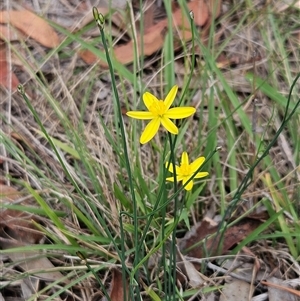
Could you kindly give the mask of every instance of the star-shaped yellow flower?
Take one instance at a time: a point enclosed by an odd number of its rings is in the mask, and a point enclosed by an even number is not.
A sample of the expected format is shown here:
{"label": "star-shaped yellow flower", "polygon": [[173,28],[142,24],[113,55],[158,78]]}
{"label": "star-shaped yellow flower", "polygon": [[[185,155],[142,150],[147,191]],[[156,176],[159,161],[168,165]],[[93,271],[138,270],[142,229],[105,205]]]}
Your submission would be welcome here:
{"label": "star-shaped yellow flower", "polygon": [[166,129],[166,130],[173,134],[178,134],[178,127],[169,119],[182,119],[190,116],[196,112],[195,108],[191,107],[184,107],[170,108],[177,94],[178,86],[174,85],[169,92],[165,100],[158,100],[155,96],[148,92],[143,93],[143,100],[146,107],[149,111],[130,111],[125,113],[130,117],[137,119],[146,120],[151,120],[146,127],[143,132],[140,138],[140,143],[144,144],[150,141],[154,137],[158,130],[161,123]]}
{"label": "star-shaped yellow flower", "polygon": [[[182,154],[180,166],[175,165],[176,177],[177,182],[183,181],[182,182],[183,185],[194,175],[197,170],[201,167],[205,160],[205,157],[200,157],[198,158],[190,164],[189,163],[188,153],[184,152]],[[207,172],[198,172],[193,179],[198,178],[202,178],[210,174]],[[192,189],[193,185],[193,180],[192,180],[183,188],[188,191]],[[173,165],[174,164],[166,162],[166,167],[167,169],[169,164],[169,168],[168,170],[172,173],[174,173],[174,169]],[[167,182],[168,181],[174,182],[174,176],[166,178]]]}

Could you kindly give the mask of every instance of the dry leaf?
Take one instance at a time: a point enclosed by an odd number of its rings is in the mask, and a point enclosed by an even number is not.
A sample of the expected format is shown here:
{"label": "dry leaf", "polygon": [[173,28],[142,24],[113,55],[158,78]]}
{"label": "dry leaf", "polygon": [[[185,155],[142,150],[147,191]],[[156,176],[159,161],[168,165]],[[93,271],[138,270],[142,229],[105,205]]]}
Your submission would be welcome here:
{"label": "dry leaf", "polygon": [[220,301],[228,301],[226,300],[235,301],[248,301],[249,299],[249,295],[251,287],[252,286],[248,283],[244,281],[236,279],[235,279],[227,283],[226,283],[224,287],[220,296]]}
{"label": "dry leaf", "polygon": [[[18,78],[17,77],[14,73],[9,70],[9,65],[6,59],[6,49],[5,47],[1,47],[0,50],[0,85],[1,85],[9,89],[16,90],[18,86],[19,82]],[[11,76],[11,80],[9,80],[10,78]]]}
{"label": "dry leaf", "polygon": [[[124,295],[122,274],[119,270],[115,269],[113,269],[112,275],[112,279],[109,290],[110,294],[109,292],[110,300],[113,301],[118,301],[125,300],[124,298],[125,296]],[[129,297],[129,294],[128,283],[126,283],[126,300],[130,301]],[[103,301],[107,299],[105,298],[103,298]]]}
{"label": "dry leaf", "polygon": [[[207,240],[204,245],[197,245],[197,243],[204,239],[209,235],[218,232],[218,225],[214,225],[205,218],[202,222],[198,224],[189,231],[184,238],[180,240],[179,244],[180,250],[191,257],[200,258],[205,257],[207,251],[210,256],[216,254],[219,250],[220,254],[224,254],[234,246],[240,242],[259,226],[262,222],[260,220],[251,218],[244,218],[236,224],[230,228],[226,229],[223,238],[220,234]],[[220,245],[220,240],[221,238],[224,244]],[[217,249],[220,247],[220,250]]]}
{"label": "dry leaf", "polygon": [[[143,40],[144,55],[149,56],[162,48],[164,43],[164,39],[168,22],[167,17],[153,26],[146,28],[143,38],[137,35],[138,49],[138,56],[141,48],[141,41]],[[190,23],[189,19],[183,11],[178,7],[173,14],[173,25],[175,37],[175,43],[174,47],[176,48],[181,45],[177,42],[181,40],[188,41],[193,37],[190,28]],[[187,5],[189,10],[193,12],[194,16],[194,21],[197,26],[203,26],[209,21],[209,17],[212,13],[204,0],[196,0],[188,3]],[[114,47],[113,54],[117,61],[125,65],[134,61],[134,42],[131,41],[124,45]],[[88,64],[91,64],[97,62],[98,58],[88,50],[83,50],[79,52],[80,57]],[[217,1],[218,7],[215,8],[216,2],[211,2],[215,4],[210,6],[214,9],[216,18],[220,13],[220,5],[221,1]],[[99,60],[99,64],[103,67],[107,67],[107,63]]]}
{"label": "dry leaf", "polygon": [[[144,36],[143,42],[144,46],[144,55],[150,56],[157,51],[162,47],[164,40],[165,33],[165,29],[167,25],[165,22],[160,22],[150,28]],[[132,40],[130,42],[123,46],[116,47],[114,54],[119,62],[119,57],[121,63],[126,64],[132,62],[133,58],[134,48],[134,44]],[[138,53],[141,49],[141,41],[138,37]]]}
{"label": "dry leaf", "polygon": [[[35,226],[33,225],[32,220],[38,222],[38,218],[26,212],[15,210],[9,209],[5,209],[0,212],[0,236],[2,237],[15,239],[19,242],[27,244],[35,244],[39,242],[43,238],[43,234],[36,230]],[[12,202],[21,198],[21,194],[19,191],[12,187],[0,184],[0,204],[6,202]]]}
{"label": "dry leaf", "polygon": [[[10,259],[14,262],[25,272],[32,273],[37,277],[43,280],[48,281],[55,281],[59,280],[63,278],[63,276],[60,272],[56,271],[38,273],[42,270],[45,271],[56,268],[47,257],[46,259],[45,254],[35,251],[31,251],[29,252],[11,252],[9,255]],[[17,240],[13,239],[0,237],[0,247],[3,249],[19,248],[20,247],[26,246],[26,244],[18,242]],[[68,282],[68,280],[64,280],[64,282]]]}
{"label": "dry leaf", "polygon": [[[166,24],[165,22],[160,22],[155,25],[149,29],[149,33],[144,34],[144,55],[150,55],[161,49],[164,41],[164,36],[165,32]],[[134,58],[134,42],[130,40],[127,44],[115,47],[114,52],[114,56],[117,61],[125,65],[131,63]],[[80,56],[86,63],[91,64],[97,62],[97,57],[93,53],[88,50],[81,50],[79,53]],[[100,66],[104,67],[108,67],[107,62],[99,61]],[[138,50],[142,49],[141,48],[141,41],[138,37]]]}
{"label": "dry leaf", "polygon": [[[201,276],[199,271],[196,269],[194,264],[186,259],[184,255],[181,253],[179,249],[177,249],[177,255],[178,267],[180,267],[180,269],[188,279],[189,280],[189,284],[191,288],[195,288],[199,287],[203,285],[204,281]],[[181,278],[182,278],[182,275],[178,274],[178,270],[177,273],[177,278],[182,284],[184,283]]]}
{"label": "dry leaf", "polygon": [[[0,247],[3,249],[7,249],[31,245],[32,244],[38,244],[44,235],[40,232],[36,230],[32,221],[33,220],[38,221],[38,218],[29,213],[10,209],[0,211]],[[10,259],[14,262],[18,263],[18,266],[22,268],[26,272],[32,272],[42,270],[53,269],[54,267],[47,257],[41,257],[39,252],[35,251],[31,251],[29,252],[13,252],[9,254]],[[1,184],[0,185],[0,204],[6,202],[12,202],[19,199],[21,197],[21,193],[13,187]],[[48,281],[55,281],[64,277],[60,272],[47,272],[37,274],[38,277]]]}
{"label": "dry leaf", "polygon": [[[209,12],[208,7],[205,1],[203,0],[196,0],[189,2],[187,5],[189,11],[193,13],[194,18],[194,22],[196,26],[203,26],[208,20],[209,16]],[[174,25],[183,29],[184,28],[190,30],[190,21],[188,17],[187,19],[186,13],[181,10],[182,9],[177,9],[173,14],[173,21]]]}
{"label": "dry leaf", "polygon": [[31,298],[39,289],[40,279],[37,279],[39,278],[29,276],[29,277],[22,279],[20,284],[22,292],[22,296],[27,300]]}
{"label": "dry leaf", "polygon": [[54,30],[45,20],[33,13],[27,10],[22,10],[20,11],[0,11],[0,23],[4,23],[13,25],[16,28],[25,33],[25,35],[34,39],[41,44],[46,47],[53,48],[58,46],[60,42],[58,36]]}
{"label": "dry leaf", "polygon": [[145,0],[145,1],[144,5],[146,9],[144,13],[144,27],[147,31],[147,28],[152,27],[154,24],[154,17],[155,3],[151,0]]}

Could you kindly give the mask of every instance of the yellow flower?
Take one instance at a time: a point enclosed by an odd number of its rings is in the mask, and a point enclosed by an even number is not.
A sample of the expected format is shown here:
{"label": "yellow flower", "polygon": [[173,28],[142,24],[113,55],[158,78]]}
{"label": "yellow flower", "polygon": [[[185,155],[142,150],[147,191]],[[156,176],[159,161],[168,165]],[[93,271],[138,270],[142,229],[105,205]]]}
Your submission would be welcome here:
{"label": "yellow flower", "polygon": [[178,134],[178,127],[169,119],[182,119],[190,116],[196,112],[195,108],[191,107],[184,107],[170,108],[177,94],[178,86],[174,85],[169,92],[165,100],[158,100],[155,96],[148,92],[143,93],[143,100],[146,107],[149,111],[130,111],[126,113],[130,117],[137,119],[146,120],[151,120],[146,127],[143,132],[140,138],[140,143],[144,144],[150,141],[154,137],[158,130],[161,123],[166,129],[166,130],[173,134]]}
{"label": "yellow flower", "polygon": [[[179,183],[181,180],[183,185],[194,175],[197,170],[201,167],[205,160],[205,157],[200,157],[190,164],[189,163],[188,153],[184,152],[182,154],[180,166],[175,165],[176,175],[176,179]],[[202,178],[210,174],[207,172],[198,172],[193,179],[198,178]],[[191,180],[184,188],[188,191],[192,189],[193,185],[193,180]],[[173,164],[167,162],[166,167],[167,169],[169,164],[169,171],[174,174],[174,169]],[[168,181],[174,182],[174,176],[166,178],[167,182]]]}

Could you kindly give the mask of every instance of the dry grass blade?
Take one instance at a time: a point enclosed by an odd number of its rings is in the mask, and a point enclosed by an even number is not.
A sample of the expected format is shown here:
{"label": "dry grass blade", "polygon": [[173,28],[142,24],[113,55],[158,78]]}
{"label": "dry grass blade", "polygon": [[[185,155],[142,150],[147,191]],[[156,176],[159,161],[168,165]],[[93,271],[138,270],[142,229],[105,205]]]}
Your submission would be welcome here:
{"label": "dry grass blade", "polygon": [[[21,5],[16,1],[1,1],[0,6],[0,128],[0,249],[0,264],[3,268],[0,281],[0,300],[87,300],[98,301],[106,294],[114,301],[123,300],[125,294],[138,301],[185,300],[273,300],[299,300],[300,275],[299,206],[300,127],[299,108],[275,141],[284,116],[290,88],[299,71],[299,9],[297,1],[244,1],[190,0],[186,1],[134,0],[126,7],[123,0],[109,4],[108,0],[91,1],[67,0],[62,1],[24,0]],[[143,94],[146,90],[161,100],[174,83],[179,87],[173,106],[194,106],[197,111],[193,118],[176,124],[180,131],[170,145],[163,129],[147,145],[139,146],[139,137],[146,124],[128,119],[126,111],[144,109]],[[174,164],[180,163],[180,154],[185,151],[195,158],[215,154],[204,165],[210,176],[205,180],[195,179],[191,192],[180,191],[175,198],[172,183],[165,183],[165,163],[169,158],[174,149]],[[100,39],[93,17],[92,4],[105,16],[104,38]],[[102,47],[106,40],[114,67],[113,73],[109,74]],[[298,81],[292,94],[289,109],[290,113],[299,98]],[[29,99],[14,92],[20,82]],[[193,12],[195,26],[193,40],[189,12]],[[81,252],[86,260],[84,265],[76,255]],[[124,125],[125,135],[120,131]],[[179,190],[182,182],[177,180]]]}

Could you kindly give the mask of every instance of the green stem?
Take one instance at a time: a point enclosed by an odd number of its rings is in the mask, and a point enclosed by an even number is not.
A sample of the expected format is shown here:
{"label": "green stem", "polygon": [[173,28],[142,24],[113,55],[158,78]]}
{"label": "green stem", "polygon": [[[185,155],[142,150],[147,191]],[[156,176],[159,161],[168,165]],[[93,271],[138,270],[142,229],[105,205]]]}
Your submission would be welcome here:
{"label": "green stem", "polygon": [[[120,123],[121,136],[124,154],[126,169],[128,174],[129,184],[133,205],[133,215],[134,237],[134,244],[139,246],[138,228],[138,220],[137,216],[138,212],[137,202],[136,202],[133,182],[132,180],[133,178],[131,170],[126,141],[125,136],[125,132],[123,122],[120,102],[116,85],[116,82],[113,69],[112,61],[111,61],[107,45],[104,30],[104,19],[103,15],[99,13],[96,7],[94,7],[93,12],[94,18],[99,28],[103,45],[105,51],[107,62],[108,64],[112,82],[113,95],[117,104],[117,112]],[[140,296],[138,286],[135,284],[139,283],[139,271],[135,269],[135,273],[130,277],[130,284],[133,289],[130,289],[131,294],[140,300]],[[122,245],[122,253],[123,287],[126,282],[126,276],[125,271],[127,270],[125,262],[125,252],[124,243]],[[135,253],[133,266],[137,265],[140,259],[139,249],[135,247]],[[124,242],[124,231],[121,231],[121,240]],[[122,224],[122,214],[120,214],[120,224]],[[126,287],[124,287],[124,292],[126,291]],[[137,290],[135,295],[136,288]]]}

